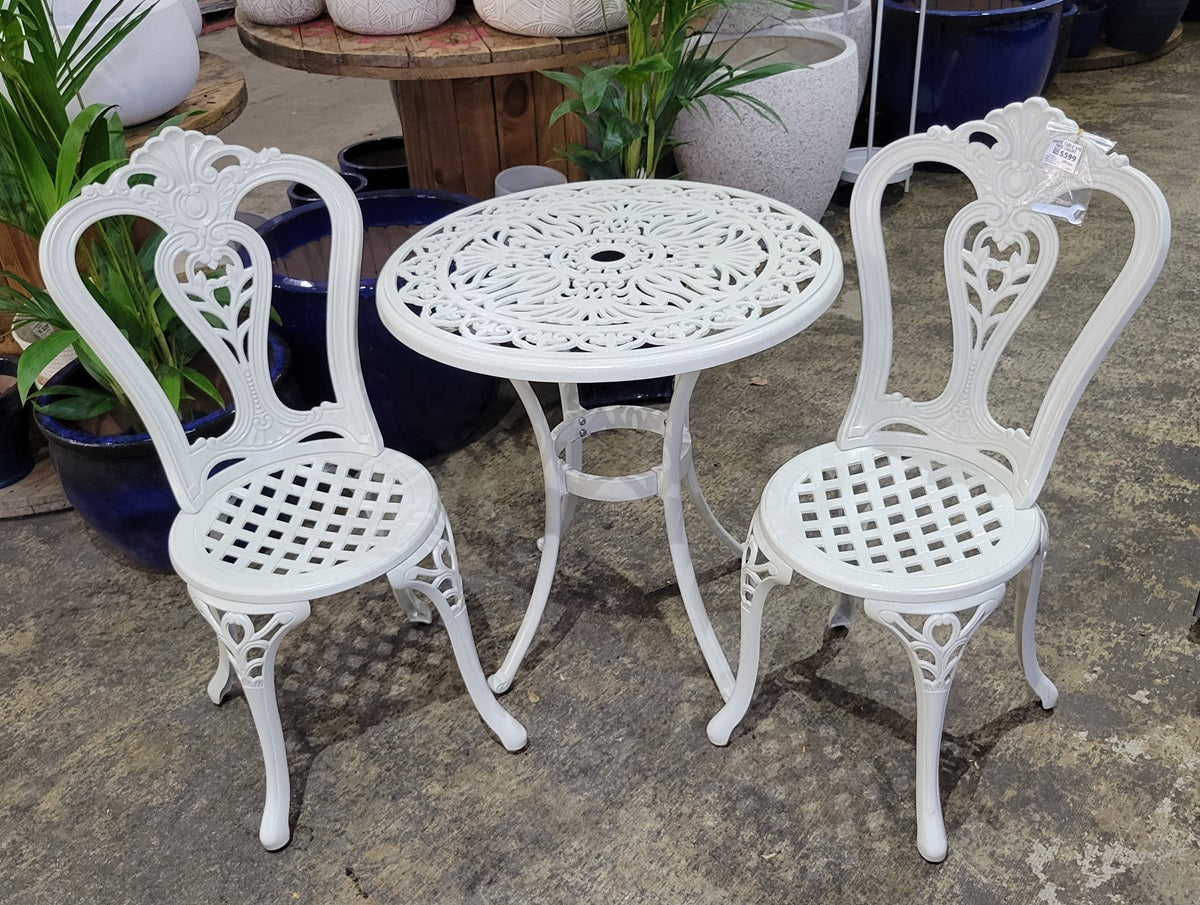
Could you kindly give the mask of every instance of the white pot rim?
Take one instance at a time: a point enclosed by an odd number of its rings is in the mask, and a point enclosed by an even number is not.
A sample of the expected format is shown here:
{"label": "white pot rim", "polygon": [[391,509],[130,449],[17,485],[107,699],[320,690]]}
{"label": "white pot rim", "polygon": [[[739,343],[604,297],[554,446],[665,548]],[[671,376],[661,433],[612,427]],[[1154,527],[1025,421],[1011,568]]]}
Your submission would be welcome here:
{"label": "white pot rim", "polygon": [[688,41],[695,42],[704,40],[710,43],[718,42],[723,43],[752,38],[777,38],[781,37],[802,39],[809,38],[819,42],[835,45],[841,49],[835,55],[825,60],[805,65],[798,71],[822,69],[844,64],[846,57],[857,57],[856,43],[850,36],[827,29],[813,28],[797,22],[787,22],[735,36],[727,34],[699,33],[691,37]]}

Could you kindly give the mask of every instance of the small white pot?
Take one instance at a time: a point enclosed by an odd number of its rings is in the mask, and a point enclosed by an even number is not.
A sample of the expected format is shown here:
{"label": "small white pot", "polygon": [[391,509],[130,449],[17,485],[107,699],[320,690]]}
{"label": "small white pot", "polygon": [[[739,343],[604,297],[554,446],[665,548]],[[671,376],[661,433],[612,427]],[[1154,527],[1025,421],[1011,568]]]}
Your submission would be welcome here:
{"label": "small white pot", "polygon": [[728,59],[735,65],[778,49],[777,59],[806,64],[800,68],[748,84],[743,90],[768,104],[781,118],[786,129],[742,106],[733,111],[717,98],[705,102],[712,119],[698,111],[681,114],[672,135],[683,143],[674,150],[676,159],[686,179],[730,186],[759,193],[791,205],[814,218],[821,218],[836,188],[852,135],[857,108],[857,55],[854,40],[840,34],[791,24],[748,34],[740,39],[717,35],[700,35],[696,40],[713,41],[717,53],[725,42],[738,40]]}
{"label": "small white pot", "polygon": [[494,28],[519,35],[564,37],[594,34],[621,28],[627,24],[626,0],[474,0],[475,9],[482,19]]}
{"label": "small white pot", "polygon": [[325,0],[237,0],[237,9],[250,21],[265,25],[293,25],[309,21],[316,18],[325,12]]}
{"label": "small white pot", "polygon": [[443,23],[453,14],[456,0],[325,0],[331,20],[342,29],[364,35],[407,34],[427,30]]}
{"label": "small white pot", "polygon": [[873,16],[871,0],[849,0],[844,5],[843,0],[817,0],[818,10],[795,11],[768,0],[737,0],[725,12],[714,17],[706,30],[722,34],[743,34],[753,30],[761,30],[785,24],[801,24],[811,28],[837,32],[854,38],[858,55],[860,104],[870,76],[870,64],[872,52]]}
{"label": "small white pot", "polygon": [[[142,22],[115,47],[93,72],[79,94],[84,104],[115,105],[124,126],[136,125],[167,113],[183,101],[195,85],[199,72],[199,49],[192,22],[182,0],[160,0]],[[54,8],[55,25],[64,37],[77,19],[79,10],[63,4]],[[119,0],[111,5],[118,7],[122,15],[142,7],[140,0]]]}

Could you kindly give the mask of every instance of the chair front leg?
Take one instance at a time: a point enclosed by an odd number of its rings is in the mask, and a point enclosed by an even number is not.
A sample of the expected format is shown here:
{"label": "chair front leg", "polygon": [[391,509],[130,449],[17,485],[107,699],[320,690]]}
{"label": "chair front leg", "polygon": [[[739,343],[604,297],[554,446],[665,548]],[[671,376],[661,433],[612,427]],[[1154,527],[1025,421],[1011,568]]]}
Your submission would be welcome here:
{"label": "chair front leg", "polygon": [[708,723],[707,736],[714,745],[723,746],[727,744],[733,730],[745,716],[756,684],[759,665],[761,637],[761,624],[767,596],[776,585],[789,585],[793,573],[789,567],[774,560],[758,538],[759,519],[757,511],[751,523],[743,550],[741,580],[741,617],[739,662],[734,687],[725,705]]}
{"label": "chair front leg", "polygon": [[1001,585],[988,591],[963,600],[931,604],[906,605],[869,599],[864,601],[865,612],[872,619],[889,629],[904,643],[910,659],[917,694],[916,763],[915,794],[918,850],[927,861],[938,862],[945,858],[947,847],[939,784],[940,746],[949,691],[961,656],[974,632],[1002,600],[1005,588]]}
{"label": "chair front leg", "polygon": [[1042,539],[1038,550],[1028,568],[1018,575],[1015,587],[1016,600],[1014,630],[1017,659],[1029,684],[1039,699],[1044,709],[1051,709],[1056,705],[1058,693],[1057,688],[1041,669],[1036,652],[1036,617],[1041,578],[1048,547],[1048,526],[1042,518]]}
{"label": "chair front leg", "polygon": [[422,594],[434,604],[448,633],[459,669],[472,701],[480,715],[509,751],[521,750],[527,742],[527,733],[523,726],[498,703],[487,683],[478,656],[469,622],[452,533],[444,508],[440,513],[432,545],[389,573],[388,578],[394,587]]}
{"label": "chair front leg", "polygon": [[[214,597],[193,588],[188,588],[193,602],[216,633],[224,654],[225,668],[231,665],[243,690],[257,731],[264,761],[266,791],[259,836],[264,847],[269,850],[281,849],[290,839],[289,823],[290,785],[285,746],[278,711],[274,679],[275,659],[282,640],[289,631],[308,617],[310,610],[308,601],[269,606],[248,606]],[[210,698],[222,671],[221,664],[209,687]]]}

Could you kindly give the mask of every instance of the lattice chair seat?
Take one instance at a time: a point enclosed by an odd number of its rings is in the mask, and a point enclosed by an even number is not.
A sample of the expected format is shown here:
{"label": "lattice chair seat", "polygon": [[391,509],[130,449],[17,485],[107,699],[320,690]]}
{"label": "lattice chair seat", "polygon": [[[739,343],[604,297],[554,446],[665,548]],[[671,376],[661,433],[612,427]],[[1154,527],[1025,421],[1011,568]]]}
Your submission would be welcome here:
{"label": "lattice chair seat", "polygon": [[[385,448],[363,386],[357,347],[359,272],[362,255],[362,217],[352,192],[341,177],[320,163],[273,149],[258,152],[171,127],[139,149],[104,185],[89,186],[53,218],[40,241],[41,270],[52,295],[96,355],[118,381],[151,435],[181,510],[170,532],[170,558],[198,610],[218,636],[218,663],[207,692],[219,704],[236,676],[254,718],[266,770],[266,792],[259,836],[266,849],[278,849],[289,841],[289,774],[274,685],[275,657],[285,635],[310,615],[310,601],[384,576],[411,621],[431,622],[430,600],[444,623],[471,703],[508,750],[525,745],[526,730],[496,702],[485,680],[473,641],[450,526],[432,477],[418,461]],[[129,229],[129,218],[142,218],[163,231],[154,253],[154,282],[222,375],[233,409],[231,425],[218,436],[191,438],[184,432],[174,405],[123,333],[93,297],[76,268],[78,246],[98,229]],[[308,184],[326,202],[331,224],[325,329],[334,398],[303,409],[284,403],[271,384],[267,353],[272,281],[271,255],[261,237],[236,214],[249,192],[272,182]]]}
{"label": "lattice chair seat", "polygon": [[[917,850],[931,862],[945,858],[947,846],[938,786],[940,742],[948,695],[957,665],[973,633],[1002,600],[1008,580],[1016,578],[1016,647],[1025,677],[1045,708],[1054,707],[1058,691],[1037,662],[1034,639],[1037,598],[1049,536],[1046,520],[1036,501],[1071,413],[1103,357],[1158,277],[1169,245],[1170,219],[1165,200],[1150,179],[1038,97],[951,129],[940,127],[894,142],[872,157],[857,181],[849,210],[864,315],[862,366],[836,441],[801,453],[778,470],[766,485],[743,548],[740,662],[733,693],[707,726],[711,742],[724,746],[747,711],[756,684],[763,610],[770,590],[800,574],[841,594],[830,624],[847,626],[854,601],[905,644],[917,692],[916,798]],[[898,389],[912,373],[893,373],[892,296],[884,242],[882,196],[893,174],[925,161],[950,166],[966,176],[975,194],[953,217],[940,241],[954,350],[946,385],[940,393],[911,399]],[[1129,215],[1130,251],[1120,271],[1083,326],[1047,324],[1056,313],[1069,321],[1071,287],[1044,300],[1038,329],[1073,338],[1028,428],[1002,425],[990,411],[993,376],[1011,341],[1041,297],[1058,263],[1060,238],[1052,213],[1077,214],[1073,201],[1085,190],[1114,197]],[[1067,173],[1054,150],[1077,151],[1079,165]],[[911,256],[914,234],[896,245]]]}
{"label": "lattice chair seat", "polygon": [[224,595],[251,593],[259,600],[291,601],[318,588],[323,595],[355,587],[367,577],[382,575],[417,552],[438,525],[439,509],[437,490],[430,473],[411,458],[388,451],[377,457],[350,452],[337,456],[300,456],[258,469],[215,491],[196,513],[181,513],[173,525],[171,547],[175,568],[208,593]]}
{"label": "lattice chair seat", "polygon": [[1024,568],[1040,542],[1040,522],[1035,508],[1019,509],[1000,479],[945,454],[864,447],[842,450],[833,442],[796,456],[772,476],[761,498],[762,530],[773,548],[788,551],[798,573],[842,593],[900,601],[924,602],[961,597],[1006,581]]}

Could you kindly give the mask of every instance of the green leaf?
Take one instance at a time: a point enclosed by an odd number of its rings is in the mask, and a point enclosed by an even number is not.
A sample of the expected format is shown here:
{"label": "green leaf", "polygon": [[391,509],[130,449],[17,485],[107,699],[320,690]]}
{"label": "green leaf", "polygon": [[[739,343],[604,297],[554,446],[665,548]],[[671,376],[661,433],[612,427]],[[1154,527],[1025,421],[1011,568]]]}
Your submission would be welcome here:
{"label": "green leaf", "polygon": [[62,398],[46,403],[39,400],[34,404],[39,412],[64,421],[77,421],[100,415],[112,410],[116,405],[111,395],[96,389],[64,386],[56,386],[42,391],[41,398],[51,395],[56,389]]}
{"label": "green leaf", "polygon": [[222,407],[226,406],[224,400],[214,384],[201,373],[193,368],[188,367],[181,370],[184,378],[194,387]]}
{"label": "green leaf", "polygon": [[18,360],[17,385],[23,401],[28,399],[38,377],[56,357],[80,338],[75,330],[67,329],[54,332],[24,349]]}

